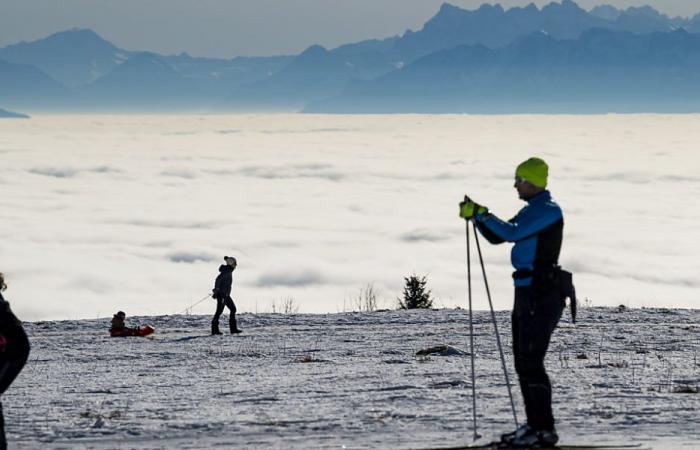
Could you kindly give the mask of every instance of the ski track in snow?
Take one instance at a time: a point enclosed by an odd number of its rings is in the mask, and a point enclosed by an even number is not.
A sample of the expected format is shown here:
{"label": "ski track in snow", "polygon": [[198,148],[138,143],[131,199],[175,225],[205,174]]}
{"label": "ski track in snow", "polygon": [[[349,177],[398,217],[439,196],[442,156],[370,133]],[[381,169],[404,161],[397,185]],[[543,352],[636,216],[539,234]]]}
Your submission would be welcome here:
{"label": "ski track in snow", "polygon": [[[130,325],[150,323],[158,330],[152,338],[109,338],[107,319],[26,323],[33,349],[26,368],[3,398],[8,438],[13,448],[263,448],[388,448],[403,449],[471,443],[472,433],[468,343],[468,316],[465,310],[435,310],[315,315],[241,314],[242,336],[207,336],[210,316],[168,316],[129,318]],[[554,386],[555,413],[563,443],[620,442],[644,442],[656,448],[697,448],[700,432],[696,427],[700,393],[674,393],[684,386],[700,387],[700,311],[688,310],[585,308],[580,311],[580,323],[573,328],[566,312],[550,346],[547,364]],[[478,429],[486,438],[514,427],[489,313],[479,311],[475,316]],[[512,381],[509,312],[497,312]],[[448,356],[415,356],[416,351],[444,343],[466,352],[448,352]],[[519,418],[524,416],[518,390],[514,387]]]}

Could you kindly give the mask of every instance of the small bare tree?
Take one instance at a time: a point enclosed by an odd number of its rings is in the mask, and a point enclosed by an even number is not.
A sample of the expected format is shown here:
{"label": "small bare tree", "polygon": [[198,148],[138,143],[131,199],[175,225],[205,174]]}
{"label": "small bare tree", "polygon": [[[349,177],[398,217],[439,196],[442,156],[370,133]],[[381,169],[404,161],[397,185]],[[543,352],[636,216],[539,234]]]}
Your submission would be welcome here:
{"label": "small bare tree", "polygon": [[377,295],[375,287],[372,283],[369,283],[362,287],[361,286],[358,296],[355,300],[356,307],[360,311],[373,312],[378,309],[377,304]]}
{"label": "small bare tree", "polygon": [[296,303],[295,299],[292,297],[288,297],[283,300],[283,304],[282,308],[283,314],[289,315],[290,314],[297,314],[299,310],[299,306]]}

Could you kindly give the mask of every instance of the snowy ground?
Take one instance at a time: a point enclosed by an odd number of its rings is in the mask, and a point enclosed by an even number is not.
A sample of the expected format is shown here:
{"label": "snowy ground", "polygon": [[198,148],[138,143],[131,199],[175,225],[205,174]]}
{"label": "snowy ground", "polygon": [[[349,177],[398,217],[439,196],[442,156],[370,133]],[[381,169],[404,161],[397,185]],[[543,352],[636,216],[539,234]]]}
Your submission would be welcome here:
{"label": "snowy ground", "polygon": [[[33,347],[29,364],[3,399],[9,438],[16,448],[285,448],[388,448],[405,449],[471,443],[471,396],[468,354],[417,357],[415,351],[443,343],[467,350],[467,313],[462,310],[320,314],[316,315],[245,314],[240,317],[243,336],[207,336],[209,316],[172,316],[129,318],[134,323],[152,323],[158,330],[152,338],[108,338],[107,319],[27,323]],[[700,385],[700,311],[686,310],[586,308],[580,314],[580,323],[573,328],[566,314],[550,348],[548,366],[554,382],[557,425],[565,443],[643,441],[656,448],[700,448],[700,431],[697,426],[700,394],[694,393]],[[487,436],[512,428],[512,419],[488,313],[478,312],[476,317],[478,417],[479,431]],[[498,314],[506,345],[510,345],[508,312]]]}

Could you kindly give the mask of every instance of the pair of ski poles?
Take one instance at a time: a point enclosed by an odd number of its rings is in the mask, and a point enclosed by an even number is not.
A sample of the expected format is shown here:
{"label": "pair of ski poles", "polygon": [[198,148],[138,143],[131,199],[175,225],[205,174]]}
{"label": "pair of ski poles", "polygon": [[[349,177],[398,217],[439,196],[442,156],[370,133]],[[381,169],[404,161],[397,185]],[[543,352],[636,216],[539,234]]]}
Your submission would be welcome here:
{"label": "pair of ski poles", "polygon": [[[470,343],[471,367],[472,397],[473,423],[474,440],[476,441],[480,436],[477,431],[476,393],[475,372],[474,329],[472,303],[471,263],[470,221],[466,219],[466,242],[468,293],[469,317]],[[476,244],[487,296],[489,304],[491,316],[495,331],[496,339],[509,396],[511,407],[516,428],[518,427],[518,421],[508,373],[507,369],[496,318],[492,302],[486,273],[478,236],[476,224],[472,221]]]}

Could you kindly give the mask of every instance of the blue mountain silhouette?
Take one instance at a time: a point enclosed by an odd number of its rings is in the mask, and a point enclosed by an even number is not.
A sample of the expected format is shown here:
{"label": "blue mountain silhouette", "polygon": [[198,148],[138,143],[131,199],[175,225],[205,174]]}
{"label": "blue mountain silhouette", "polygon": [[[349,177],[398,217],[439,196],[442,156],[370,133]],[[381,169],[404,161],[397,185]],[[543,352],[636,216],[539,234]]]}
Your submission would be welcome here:
{"label": "blue mountain silhouette", "polygon": [[128,52],[124,52],[102,38],[91,30],[85,29],[73,29],[67,31],[56,33],[45,38],[30,43],[24,42],[0,48],[0,59],[13,63],[33,65],[68,87],[74,87],[91,82],[110,71],[129,56]]}
{"label": "blue mountain silhouette", "polygon": [[518,112],[563,112],[700,111],[700,39],[700,35],[680,31],[642,35],[603,29],[593,29],[585,32],[577,39],[559,40],[543,33],[534,33],[502,49],[491,49],[481,45],[461,46],[429,55],[400,70],[395,71],[375,80],[353,82],[337,97],[313,103],[306,110],[310,112],[483,112],[489,113]]}
{"label": "blue mountain silhouette", "polygon": [[0,109],[0,118],[29,118],[29,116],[24,114],[14,112],[5,110],[4,109]]}
{"label": "blue mountain silhouette", "polygon": [[239,88],[229,97],[227,107],[245,110],[251,108],[295,111],[305,104],[316,104],[308,110],[316,108],[320,100],[331,96],[348,83],[362,85],[361,81],[371,81],[410,65],[421,58],[463,45],[478,45],[492,49],[502,48],[534,33],[541,33],[554,39],[575,39],[588,30],[599,28],[619,31],[646,32],[668,32],[682,25],[691,26],[691,21],[681,23],[681,19],[672,19],[660,14],[651,8],[631,8],[623,10],[607,7],[611,12],[607,19],[598,9],[598,14],[589,13],[570,0],[559,3],[551,3],[540,9],[531,3],[528,7],[505,10],[499,5],[483,5],[475,10],[467,10],[445,3],[434,17],[427,21],[421,30],[383,40],[365,41],[328,50],[315,46],[308,49],[274,76]]}
{"label": "blue mountain silhouette", "polygon": [[0,102],[5,107],[16,109],[28,108],[59,109],[71,104],[71,95],[67,88],[36,67],[24,64],[15,64],[0,60]]}
{"label": "blue mountain silhouette", "polygon": [[420,29],[384,39],[367,40],[329,49],[313,45],[297,56],[220,59],[122,50],[90,30],[76,29],[61,32],[33,42],[25,42],[0,48],[0,105],[16,109],[91,110],[222,110],[351,111],[524,111],[529,110],[555,111],[698,110],[690,84],[694,83],[697,58],[695,33],[700,33],[700,14],[688,19],[668,17],[649,7],[618,9],[605,4],[586,12],[571,0],[563,0],[539,8],[534,5],[506,10],[498,5],[485,5],[470,11],[445,3]]}

